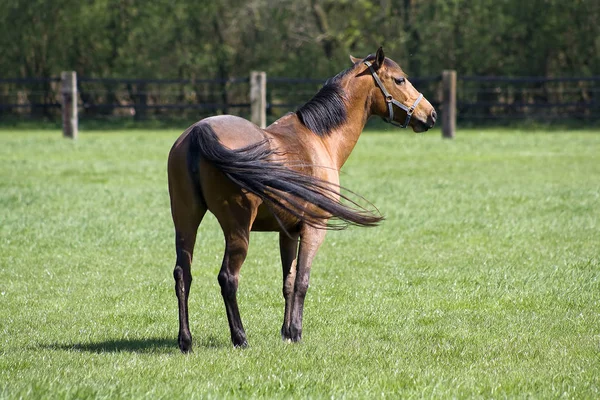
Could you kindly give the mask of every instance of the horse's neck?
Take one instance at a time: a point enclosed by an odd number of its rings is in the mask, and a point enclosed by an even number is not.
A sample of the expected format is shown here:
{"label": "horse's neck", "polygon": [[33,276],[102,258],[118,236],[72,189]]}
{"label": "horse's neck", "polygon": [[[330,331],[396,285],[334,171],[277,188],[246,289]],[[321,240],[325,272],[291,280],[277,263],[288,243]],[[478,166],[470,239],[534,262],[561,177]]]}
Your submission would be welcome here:
{"label": "horse's neck", "polygon": [[[294,146],[305,147],[308,152],[314,151],[310,148],[318,143],[322,143],[330,158],[334,168],[340,169],[345,163],[355,146],[370,115],[370,103],[367,98],[369,90],[364,87],[353,87],[345,86],[345,102],[347,106],[347,117],[345,122],[324,135],[318,135],[310,130],[301,123],[296,113],[290,113],[282,117],[265,129],[273,137],[283,138],[279,145],[285,147],[291,146],[291,152]],[[303,134],[308,135],[311,139],[304,141],[303,136],[298,137],[298,141],[291,140],[290,137],[297,136],[299,131],[305,132]],[[288,135],[293,132],[292,136]]]}
{"label": "horse's neck", "polygon": [[348,101],[347,118],[346,122],[328,134],[323,140],[331,157],[336,165],[337,169],[341,168],[348,158],[353,150],[361,134],[370,115],[369,105],[365,96],[360,94],[365,92],[360,91],[357,93],[348,93]]}

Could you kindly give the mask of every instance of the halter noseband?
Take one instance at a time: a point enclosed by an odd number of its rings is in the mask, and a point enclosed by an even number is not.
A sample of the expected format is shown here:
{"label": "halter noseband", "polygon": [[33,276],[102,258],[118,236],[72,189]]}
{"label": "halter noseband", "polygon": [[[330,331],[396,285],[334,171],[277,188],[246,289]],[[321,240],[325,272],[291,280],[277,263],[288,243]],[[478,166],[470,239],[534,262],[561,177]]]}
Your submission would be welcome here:
{"label": "halter noseband", "polygon": [[[406,128],[410,121],[411,117],[417,106],[423,97],[423,96],[420,92],[418,97],[415,101],[412,106],[408,107],[398,101],[388,92],[380,79],[377,74],[372,65],[369,61],[364,61],[364,64],[369,67],[371,73],[375,81],[381,90],[385,98],[386,102],[388,106],[389,118],[383,118],[385,121],[391,124],[402,128]],[[394,120],[394,114],[393,105],[395,105],[406,112],[407,114],[404,124],[401,124],[395,121]]]}

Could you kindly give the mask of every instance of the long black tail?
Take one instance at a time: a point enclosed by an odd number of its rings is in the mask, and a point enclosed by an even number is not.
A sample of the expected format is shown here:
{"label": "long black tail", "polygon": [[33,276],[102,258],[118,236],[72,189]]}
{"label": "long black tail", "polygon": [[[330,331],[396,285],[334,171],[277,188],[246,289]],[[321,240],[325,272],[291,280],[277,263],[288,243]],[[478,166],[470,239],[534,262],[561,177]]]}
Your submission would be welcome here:
{"label": "long black tail", "polygon": [[[270,147],[267,139],[240,149],[228,149],[220,143],[215,132],[208,124],[201,123],[193,127],[189,135],[191,141],[189,146],[188,165],[193,179],[197,179],[198,163],[200,158],[212,164],[236,184],[259,197],[271,207],[285,210],[308,225],[323,229],[344,229],[349,224],[364,226],[374,226],[384,219],[381,215],[377,215],[361,206],[344,194],[339,194],[343,188],[312,176],[306,175],[286,167],[280,162],[272,160],[278,153]],[[350,206],[343,204],[335,199],[338,195],[352,205]],[[305,206],[307,202],[313,204],[316,208]],[[344,191],[357,196],[353,193],[344,189]],[[327,215],[333,219],[328,221]]]}

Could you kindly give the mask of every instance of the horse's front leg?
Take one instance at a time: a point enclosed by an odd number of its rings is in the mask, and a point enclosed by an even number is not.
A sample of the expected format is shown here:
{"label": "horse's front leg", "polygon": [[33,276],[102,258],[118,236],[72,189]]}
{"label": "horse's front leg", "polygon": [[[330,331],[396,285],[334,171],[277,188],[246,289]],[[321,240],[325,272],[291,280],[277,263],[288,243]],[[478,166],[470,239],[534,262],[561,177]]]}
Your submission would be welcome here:
{"label": "horse's front leg", "polygon": [[283,295],[285,302],[284,320],[281,330],[282,339],[289,340],[291,336],[290,331],[291,314],[293,301],[292,297],[294,292],[295,281],[297,268],[298,242],[299,234],[288,235],[282,232],[279,237],[280,241],[280,252],[282,264],[283,280]]}
{"label": "horse's front leg", "polygon": [[300,341],[302,336],[302,323],[304,303],[305,298],[309,284],[310,272],[313,260],[318,250],[326,235],[326,230],[309,227],[304,227],[300,235],[301,239],[298,253],[297,268],[292,297],[292,306],[290,319],[289,330],[283,338],[296,342]]}

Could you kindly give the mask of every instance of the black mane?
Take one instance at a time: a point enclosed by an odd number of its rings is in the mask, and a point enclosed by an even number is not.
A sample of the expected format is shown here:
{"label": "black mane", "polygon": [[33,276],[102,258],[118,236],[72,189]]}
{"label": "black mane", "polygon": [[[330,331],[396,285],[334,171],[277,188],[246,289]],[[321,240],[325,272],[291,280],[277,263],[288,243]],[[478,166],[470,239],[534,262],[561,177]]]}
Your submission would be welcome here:
{"label": "black mane", "polygon": [[344,91],[339,82],[341,77],[345,75],[349,70],[346,70],[327,81],[324,85],[314,97],[296,111],[297,116],[302,124],[319,136],[325,136],[333,130],[343,124],[347,119],[347,111],[345,101]]}

